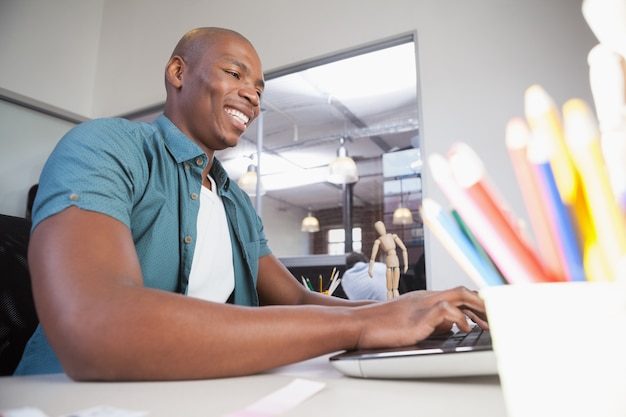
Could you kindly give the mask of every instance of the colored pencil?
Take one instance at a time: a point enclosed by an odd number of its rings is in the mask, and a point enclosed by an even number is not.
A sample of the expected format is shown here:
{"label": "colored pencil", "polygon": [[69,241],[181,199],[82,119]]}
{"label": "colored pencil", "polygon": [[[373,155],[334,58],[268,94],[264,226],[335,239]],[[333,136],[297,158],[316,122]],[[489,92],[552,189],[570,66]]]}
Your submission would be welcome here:
{"label": "colored pencil", "polygon": [[535,239],[538,254],[547,274],[557,281],[565,281],[567,268],[564,258],[560,254],[559,244],[555,235],[551,231],[550,221],[547,207],[543,204],[543,200],[539,194],[540,186],[537,172],[529,163],[527,156],[527,149],[530,138],[530,133],[524,120],[520,118],[513,118],[507,124],[505,138],[506,145],[520,188]]}
{"label": "colored pencil", "polygon": [[305,277],[307,287],[309,287],[309,290],[314,291],[315,291],[315,288],[313,288],[313,283],[312,285],[311,280],[307,277]]}
{"label": "colored pencil", "polygon": [[[611,187],[600,145],[599,133],[595,119],[584,101],[577,99],[571,99],[566,102],[563,108],[565,136],[567,145],[574,162],[581,175],[582,183],[598,243],[612,273],[611,280],[618,279],[618,266],[620,259],[626,255],[626,225],[619,209]],[[596,280],[602,279],[595,276]]]}
{"label": "colored pencil", "polygon": [[583,263],[582,246],[576,233],[572,218],[561,197],[552,168],[550,154],[552,149],[547,141],[540,137],[533,137],[528,146],[528,158],[530,163],[535,169],[540,180],[542,203],[548,208],[551,226],[551,233],[558,239],[561,257],[566,268],[566,278],[570,281],[582,281],[586,280]]}
{"label": "colored pencil", "polygon": [[[450,201],[454,208],[458,210],[502,274],[509,283],[527,283],[548,281],[542,266],[534,253],[520,238],[518,232],[513,229],[509,220],[503,214],[490,197],[480,182],[483,175],[482,170],[470,161],[466,161],[462,152],[457,152],[449,163],[443,156],[436,154],[431,155],[428,160],[430,170],[435,181]],[[453,177],[453,170],[461,174],[463,178]]]}
{"label": "colored pencil", "polygon": [[333,267],[329,280],[327,291],[330,291],[331,286],[332,286],[335,279],[338,274],[337,273],[336,267]]}
{"label": "colored pencil", "polygon": [[335,278],[329,288],[328,293],[329,296],[332,295],[337,288],[341,282],[341,278]]}
{"label": "colored pencil", "polygon": [[526,230],[522,227],[522,223],[520,219],[510,207],[490,178],[481,160],[471,147],[462,142],[455,142],[448,152],[448,159],[452,158],[458,151],[465,155],[471,155],[472,158],[477,170],[481,170],[482,174],[481,184],[486,190],[496,205],[510,223],[512,228],[519,233],[519,237],[524,240],[528,244],[532,244]]}
{"label": "colored pencil", "polygon": [[550,165],[557,185],[557,189],[572,219],[579,242],[591,239],[593,233],[591,229],[589,215],[579,175],[572,161],[564,139],[562,122],[559,111],[553,100],[541,86],[534,85],[526,89],[524,102],[526,118],[531,130],[533,137],[540,137],[550,149]]}
{"label": "colored pencil", "polygon": [[491,268],[502,278],[500,273],[495,265],[474,234],[463,219],[456,209],[451,209],[450,213],[453,219],[459,228],[472,245],[477,253],[483,260],[485,264]]}
{"label": "colored pencil", "polygon": [[578,186],[578,181],[576,172],[567,150],[563,136],[563,132],[561,118],[558,109],[553,100],[541,86],[537,85],[533,85],[527,89],[525,93],[524,108],[527,121],[533,133],[542,137],[553,150],[550,161],[557,185],[562,198],[567,203],[574,201]]}
{"label": "colored pencil", "polygon": [[[587,281],[610,281],[616,274],[609,264],[609,262],[601,248],[597,238],[586,242],[583,257],[583,263],[586,275]],[[626,277],[618,272],[617,277]]]}
{"label": "colored pencil", "polygon": [[304,286],[311,291],[313,291],[313,289],[308,279],[303,276],[301,276],[301,280],[302,280]]}
{"label": "colored pencil", "polygon": [[455,260],[474,283],[480,288],[488,286],[501,285],[506,283],[490,264],[489,266],[485,261],[478,253],[475,248],[456,223],[452,216],[445,211],[438,203],[431,199],[425,197],[420,208],[422,219],[448,252]]}

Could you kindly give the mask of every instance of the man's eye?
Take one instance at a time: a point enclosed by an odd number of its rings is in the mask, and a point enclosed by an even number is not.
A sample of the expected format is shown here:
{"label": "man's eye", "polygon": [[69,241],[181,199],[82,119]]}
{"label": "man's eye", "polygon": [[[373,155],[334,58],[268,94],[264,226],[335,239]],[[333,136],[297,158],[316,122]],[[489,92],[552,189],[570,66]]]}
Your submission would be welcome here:
{"label": "man's eye", "polygon": [[240,79],[240,77],[238,73],[233,71],[228,71],[228,70],[225,72],[237,79]]}

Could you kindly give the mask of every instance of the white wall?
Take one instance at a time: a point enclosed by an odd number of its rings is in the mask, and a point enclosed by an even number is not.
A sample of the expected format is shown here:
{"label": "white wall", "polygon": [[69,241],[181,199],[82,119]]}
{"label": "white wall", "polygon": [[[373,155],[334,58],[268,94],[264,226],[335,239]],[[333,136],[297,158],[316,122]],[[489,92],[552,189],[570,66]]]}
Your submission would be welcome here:
{"label": "white wall", "polygon": [[[5,63],[0,71],[0,87],[82,114],[90,97],[88,81],[93,76],[93,102],[86,114],[91,117],[115,115],[163,101],[163,66],[175,43],[186,30],[196,26],[218,25],[237,29],[254,42],[267,71],[407,32],[417,30],[423,151],[427,155],[433,152],[445,152],[454,141],[465,140],[482,155],[489,170],[513,208],[523,213],[523,206],[503,142],[503,132],[506,121],[513,116],[522,115],[524,89],[535,83],[541,83],[559,104],[575,96],[591,101],[587,75],[586,54],[596,41],[582,18],[579,0],[393,0],[365,2],[361,0],[295,2],[287,0],[243,0],[237,3],[190,0],[171,1],[165,0],[66,0],[53,2],[26,0],[0,0],[0,52]],[[473,286],[440,245],[427,234],[427,266],[431,280],[430,288],[442,288],[460,284]],[[442,202],[442,195],[430,179],[426,177],[425,194]],[[25,26],[46,28],[45,33],[25,30]],[[100,5],[102,9],[102,25],[95,22]],[[62,91],[49,89],[60,81],[64,82]],[[2,144],[21,139],[1,137]],[[39,57],[45,57],[45,67],[37,63]],[[99,54],[95,62],[92,53],[96,47]],[[11,151],[17,159],[26,156]]]}
{"label": "white wall", "polygon": [[0,101],[0,213],[24,217],[26,211],[27,197],[30,187],[37,182],[45,161],[55,145],[57,140],[74,125],[40,113]]}
{"label": "white wall", "polygon": [[0,0],[0,49],[3,64],[0,70],[0,88],[22,95],[83,116],[91,116],[100,34],[103,0]]}
{"label": "white wall", "polygon": [[280,258],[285,257],[294,257],[309,254],[311,250],[310,234],[300,231],[302,218],[306,216],[307,212],[296,208],[285,205],[269,198],[263,197],[261,208],[261,213],[263,220],[265,233],[273,253]]}

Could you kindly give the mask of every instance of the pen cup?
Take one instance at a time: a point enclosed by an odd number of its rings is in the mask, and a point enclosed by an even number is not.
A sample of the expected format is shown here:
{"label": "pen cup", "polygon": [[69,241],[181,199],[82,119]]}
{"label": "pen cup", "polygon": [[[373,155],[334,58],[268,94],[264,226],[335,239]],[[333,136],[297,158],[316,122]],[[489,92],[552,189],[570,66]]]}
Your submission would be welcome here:
{"label": "pen cup", "polygon": [[489,287],[479,291],[485,302],[508,417],[570,416],[626,416],[626,289],[626,284],[611,282],[568,282],[512,285]]}

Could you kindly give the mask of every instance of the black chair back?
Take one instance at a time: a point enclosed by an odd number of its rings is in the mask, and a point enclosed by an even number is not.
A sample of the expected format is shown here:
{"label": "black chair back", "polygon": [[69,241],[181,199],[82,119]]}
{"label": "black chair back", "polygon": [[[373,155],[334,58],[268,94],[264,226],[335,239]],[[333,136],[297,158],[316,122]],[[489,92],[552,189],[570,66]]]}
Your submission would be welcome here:
{"label": "black chair back", "polygon": [[0,375],[12,375],[21,358],[25,345],[33,333],[38,323],[38,318],[35,310],[27,261],[27,250],[31,223],[28,219],[0,214],[0,355]]}

